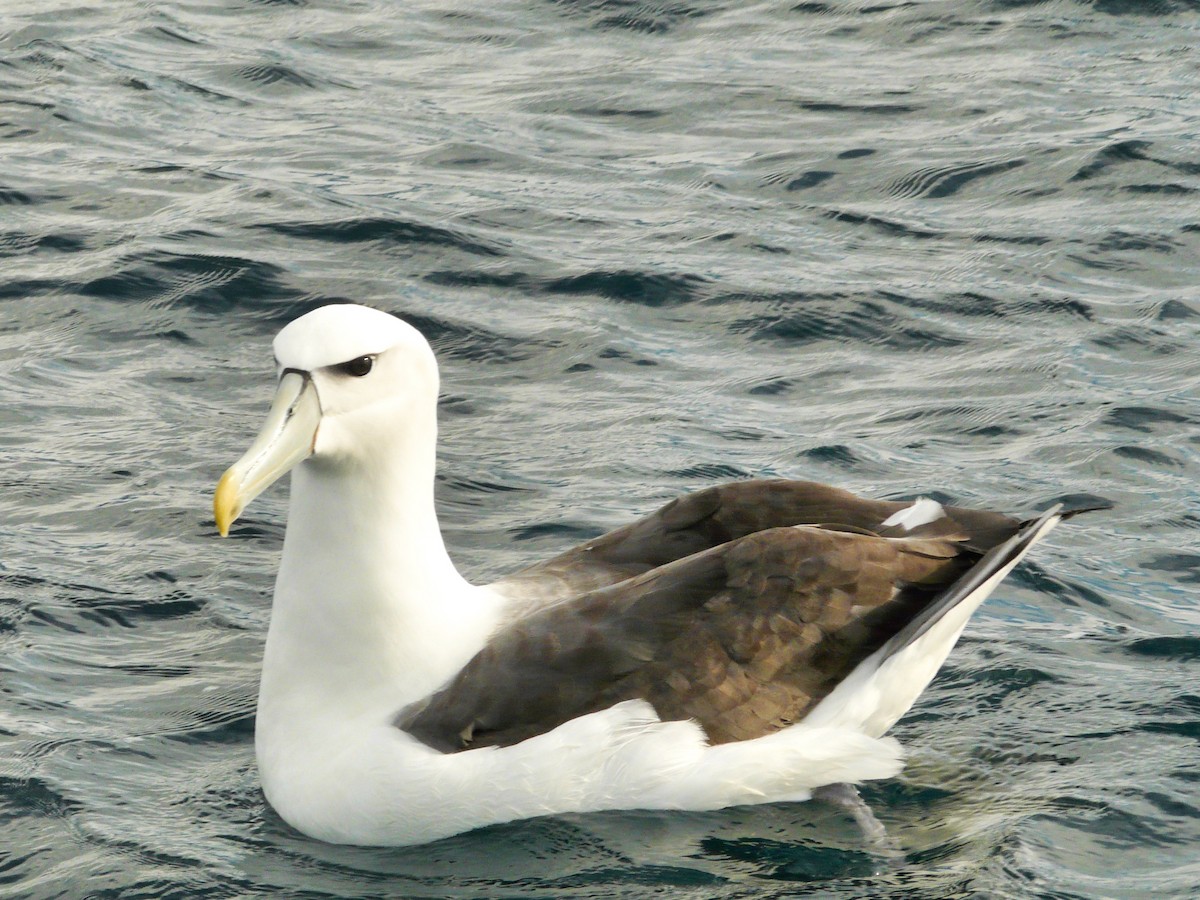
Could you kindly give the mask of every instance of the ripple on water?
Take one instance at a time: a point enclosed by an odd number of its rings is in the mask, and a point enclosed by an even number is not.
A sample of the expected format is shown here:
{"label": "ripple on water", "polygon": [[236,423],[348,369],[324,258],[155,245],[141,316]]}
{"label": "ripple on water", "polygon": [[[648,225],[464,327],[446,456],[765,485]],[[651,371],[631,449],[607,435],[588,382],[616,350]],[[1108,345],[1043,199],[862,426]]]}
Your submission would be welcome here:
{"label": "ripple on water", "polygon": [[737,334],[745,334],[757,340],[773,340],[798,345],[827,341],[852,340],[868,346],[881,346],[897,350],[948,348],[962,345],[966,341],[943,328],[936,328],[930,323],[914,324],[910,317],[895,310],[895,295],[885,297],[873,292],[865,295],[833,294],[797,294],[791,292],[757,297],[775,308],[783,308],[783,312],[764,312],[731,323],[730,330]]}
{"label": "ripple on water", "polygon": [[469,254],[486,257],[503,255],[501,250],[459,231],[415,221],[378,217],[362,217],[323,222],[259,224],[256,228],[293,238],[336,243],[374,243],[387,246],[402,247],[413,245],[426,245],[463,251]]}
{"label": "ripple on water", "polygon": [[1025,165],[1023,159],[1002,161],[970,163],[954,165],[927,167],[899,178],[886,188],[887,193],[895,197],[939,199],[953,196],[974,182],[1007,172]]}
{"label": "ripple on water", "polygon": [[278,300],[295,296],[284,282],[284,269],[270,262],[226,255],[154,252],[125,260],[117,273],[98,277],[78,285],[75,290],[82,296],[98,298],[121,297],[128,302],[167,306],[179,305],[210,313],[222,314],[254,300],[266,307]]}

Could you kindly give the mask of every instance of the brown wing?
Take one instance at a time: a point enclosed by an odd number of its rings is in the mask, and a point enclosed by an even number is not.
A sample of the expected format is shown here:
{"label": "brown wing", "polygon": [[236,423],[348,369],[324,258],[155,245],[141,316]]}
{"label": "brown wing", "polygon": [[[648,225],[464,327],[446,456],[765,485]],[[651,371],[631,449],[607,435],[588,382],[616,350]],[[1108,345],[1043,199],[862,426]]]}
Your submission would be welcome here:
{"label": "brown wing", "polygon": [[434,748],[449,752],[481,746],[513,744],[579,716],[634,697],[648,700],[664,720],[695,719],[714,743],[758,737],[799,720],[861,661],[905,625],[947,585],[972,565],[979,556],[952,539],[890,539],[811,526],[761,530],[625,581],[537,611],[503,630],[443,691],[401,712],[395,723]]}
{"label": "brown wing", "polygon": [[[683,558],[763,530],[800,524],[837,526],[887,534],[896,532],[881,528],[881,522],[909,504],[905,502],[868,500],[821,483],[761,479],[725,484],[680,497],[646,517],[505,578],[492,586],[514,598],[513,616],[528,614],[531,609],[626,579]],[[1018,520],[996,513],[948,507],[949,519],[914,532],[920,536],[949,536],[939,529],[950,523],[963,538],[966,547],[982,553],[1010,537],[1019,528]]]}

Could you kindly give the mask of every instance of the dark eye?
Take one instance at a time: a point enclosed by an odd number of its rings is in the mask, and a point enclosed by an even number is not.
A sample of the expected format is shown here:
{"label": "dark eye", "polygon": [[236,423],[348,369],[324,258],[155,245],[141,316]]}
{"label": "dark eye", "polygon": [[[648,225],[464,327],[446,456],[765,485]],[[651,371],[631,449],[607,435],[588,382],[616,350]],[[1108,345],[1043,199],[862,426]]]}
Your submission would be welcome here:
{"label": "dark eye", "polygon": [[374,361],[374,357],[370,355],[365,355],[335,366],[333,368],[340,373],[356,377],[361,377],[366,375],[371,371]]}

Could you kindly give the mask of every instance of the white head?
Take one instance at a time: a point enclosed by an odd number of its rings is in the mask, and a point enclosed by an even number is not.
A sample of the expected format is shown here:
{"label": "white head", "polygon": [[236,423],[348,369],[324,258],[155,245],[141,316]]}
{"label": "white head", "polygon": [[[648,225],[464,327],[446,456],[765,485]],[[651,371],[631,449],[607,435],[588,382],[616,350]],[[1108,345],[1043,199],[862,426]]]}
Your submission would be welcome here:
{"label": "white head", "polygon": [[389,314],[359,305],[336,305],[319,308],[288,324],[276,337],[273,345],[280,383],[265,426],[247,453],[222,476],[213,502],[218,530],[224,535],[245,506],[265,488],[301,462],[327,469],[370,467],[388,454],[395,454],[404,435],[415,434],[421,442],[432,444],[436,433],[437,365],[427,341],[415,328]]}

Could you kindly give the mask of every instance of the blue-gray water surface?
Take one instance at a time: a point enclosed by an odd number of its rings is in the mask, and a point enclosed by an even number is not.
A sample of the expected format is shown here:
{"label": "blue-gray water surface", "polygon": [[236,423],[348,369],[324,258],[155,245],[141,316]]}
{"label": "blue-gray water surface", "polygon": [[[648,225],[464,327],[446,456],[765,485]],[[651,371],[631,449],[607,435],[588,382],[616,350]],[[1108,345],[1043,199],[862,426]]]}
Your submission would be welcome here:
{"label": "blue-gray water surface", "polygon": [[[1193,0],[641,0],[68,2],[37,0],[0,9],[0,895],[20,897],[1169,897],[1200,893],[1200,287],[1200,4]],[[688,814],[642,812],[535,819],[404,850],[325,846],[293,832],[263,801],[252,757],[256,681],[287,505],[285,484],[259,499],[227,541],[216,538],[210,508],[213,483],[250,442],[272,393],[271,336],[314,305],[351,299],[405,315],[429,336],[443,363],[441,514],[451,551],[469,576],[484,580],[613,527],[686,490],[753,475],[817,479],[886,499],[924,496],[1024,515],[1076,494],[1115,504],[1060,526],[978,614],[940,676],[894,732],[909,749],[906,771],[862,790],[896,848],[882,854],[840,809],[817,802]]]}

